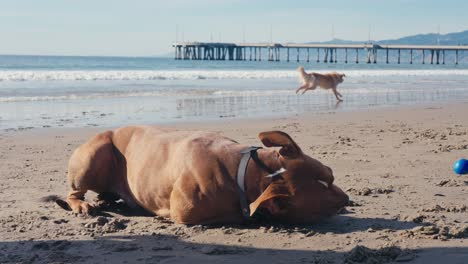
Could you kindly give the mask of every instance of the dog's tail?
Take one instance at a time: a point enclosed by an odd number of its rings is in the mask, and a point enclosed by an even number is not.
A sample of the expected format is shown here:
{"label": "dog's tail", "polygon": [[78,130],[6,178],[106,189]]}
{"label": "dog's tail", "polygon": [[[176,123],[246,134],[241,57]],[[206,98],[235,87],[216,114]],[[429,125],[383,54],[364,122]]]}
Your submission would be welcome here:
{"label": "dog's tail", "polygon": [[38,200],[43,203],[49,203],[54,202],[59,206],[64,209],[68,211],[71,211],[71,209],[67,202],[57,195],[50,195],[39,198],[41,199]]}

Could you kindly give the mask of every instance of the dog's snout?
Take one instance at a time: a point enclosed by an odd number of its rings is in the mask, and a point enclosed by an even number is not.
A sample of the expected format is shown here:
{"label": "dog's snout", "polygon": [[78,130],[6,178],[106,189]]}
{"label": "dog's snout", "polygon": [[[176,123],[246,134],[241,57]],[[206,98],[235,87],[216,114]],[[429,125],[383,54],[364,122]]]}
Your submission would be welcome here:
{"label": "dog's snout", "polygon": [[349,204],[349,196],[343,191],[339,188],[334,185],[332,186],[334,187],[333,189],[336,201],[336,207],[338,208],[342,208]]}
{"label": "dog's snout", "polygon": [[349,203],[349,196],[345,193],[343,193],[341,198],[340,201],[339,207],[344,207],[348,205]]}

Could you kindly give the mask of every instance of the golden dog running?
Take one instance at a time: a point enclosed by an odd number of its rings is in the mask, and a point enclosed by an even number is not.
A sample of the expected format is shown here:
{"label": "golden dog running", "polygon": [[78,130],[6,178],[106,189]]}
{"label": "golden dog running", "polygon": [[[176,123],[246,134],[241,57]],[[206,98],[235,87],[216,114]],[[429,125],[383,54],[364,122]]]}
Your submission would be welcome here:
{"label": "golden dog running", "polygon": [[326,74],[321,74],[313,72],[309,73],[305,72],[304,67],[299,67],[298,70],[300,72],[300,76],[302,81],[302,84],[296,91],[297,94],[300,90],[303,90],[302,94],[309,90],[315,90],[318,86],[324,89],[332,89],[335,96],[338,101],[342,101],[342,96],[337,90],[337,86],[344,81],[345,74],[342,74],[334,72]]}

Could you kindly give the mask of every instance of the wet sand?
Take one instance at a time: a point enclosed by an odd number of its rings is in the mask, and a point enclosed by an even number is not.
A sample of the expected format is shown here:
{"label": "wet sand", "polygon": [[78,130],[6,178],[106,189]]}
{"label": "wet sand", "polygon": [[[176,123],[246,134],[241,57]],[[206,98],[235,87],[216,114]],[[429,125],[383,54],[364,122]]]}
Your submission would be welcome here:
{"label": "wet sand", "polygon": [[264,223],[245,226],[188,226],[175,224],[165,219],[148,216],[131,216],[120,212],[110,211],[96,217],[76,216],[59,208],[52,202],[48,202],[43,198],[53,195],[64,196],[67,191],[66,174],[68,158],[74,149],[92,135],[104,128],[50,128],[21,131],[4,131],[0,133],[0,263],[68,263],[72,262],[95,263],[197,263],[374,263],[397,262],[424,263],[465,263],[468,258],[468,176],[456,176],[452,171],[452,164],[457,159],[468,156],[468,102],[452,104],[376,109],[291,116],[287,118],[231,120],[202,123],[179,123],[172,125],[181,129],[198,129],[218,131],[240,142],[255,145],[261,144],[257,138],[259,132],[272,129],[285,131],[293,137],[305,152],[333,168],[337,184],[350,195],[352,202],[341,214],[317,224],[306,226],[289,226]]}

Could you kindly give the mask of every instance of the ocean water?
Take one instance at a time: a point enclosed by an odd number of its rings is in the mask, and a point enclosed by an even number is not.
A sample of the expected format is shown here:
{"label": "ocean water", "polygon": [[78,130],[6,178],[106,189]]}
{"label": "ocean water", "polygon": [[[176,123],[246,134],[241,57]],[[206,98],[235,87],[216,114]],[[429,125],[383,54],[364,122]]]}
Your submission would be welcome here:
{"label": "ocean water", "polygon": [[[131,124],[154,124],[187,121],[198,121],[240,118],[282,116],[307,112],[342,111],[375,107],[468,101],[468,65],[391,64],[339,63],[242,61],[177,61],[170,58],[81,57],[49,56],[0,56],[0,130],[49,127],[116,126]],[[297,67],[301,65],[309,71],[323,72],[336,71],[345,73],[347,77],[338,89],[344,95],[344,101],[338,104],[331,92],[319,89],[299,96],[294,93],[299,84]]]}

